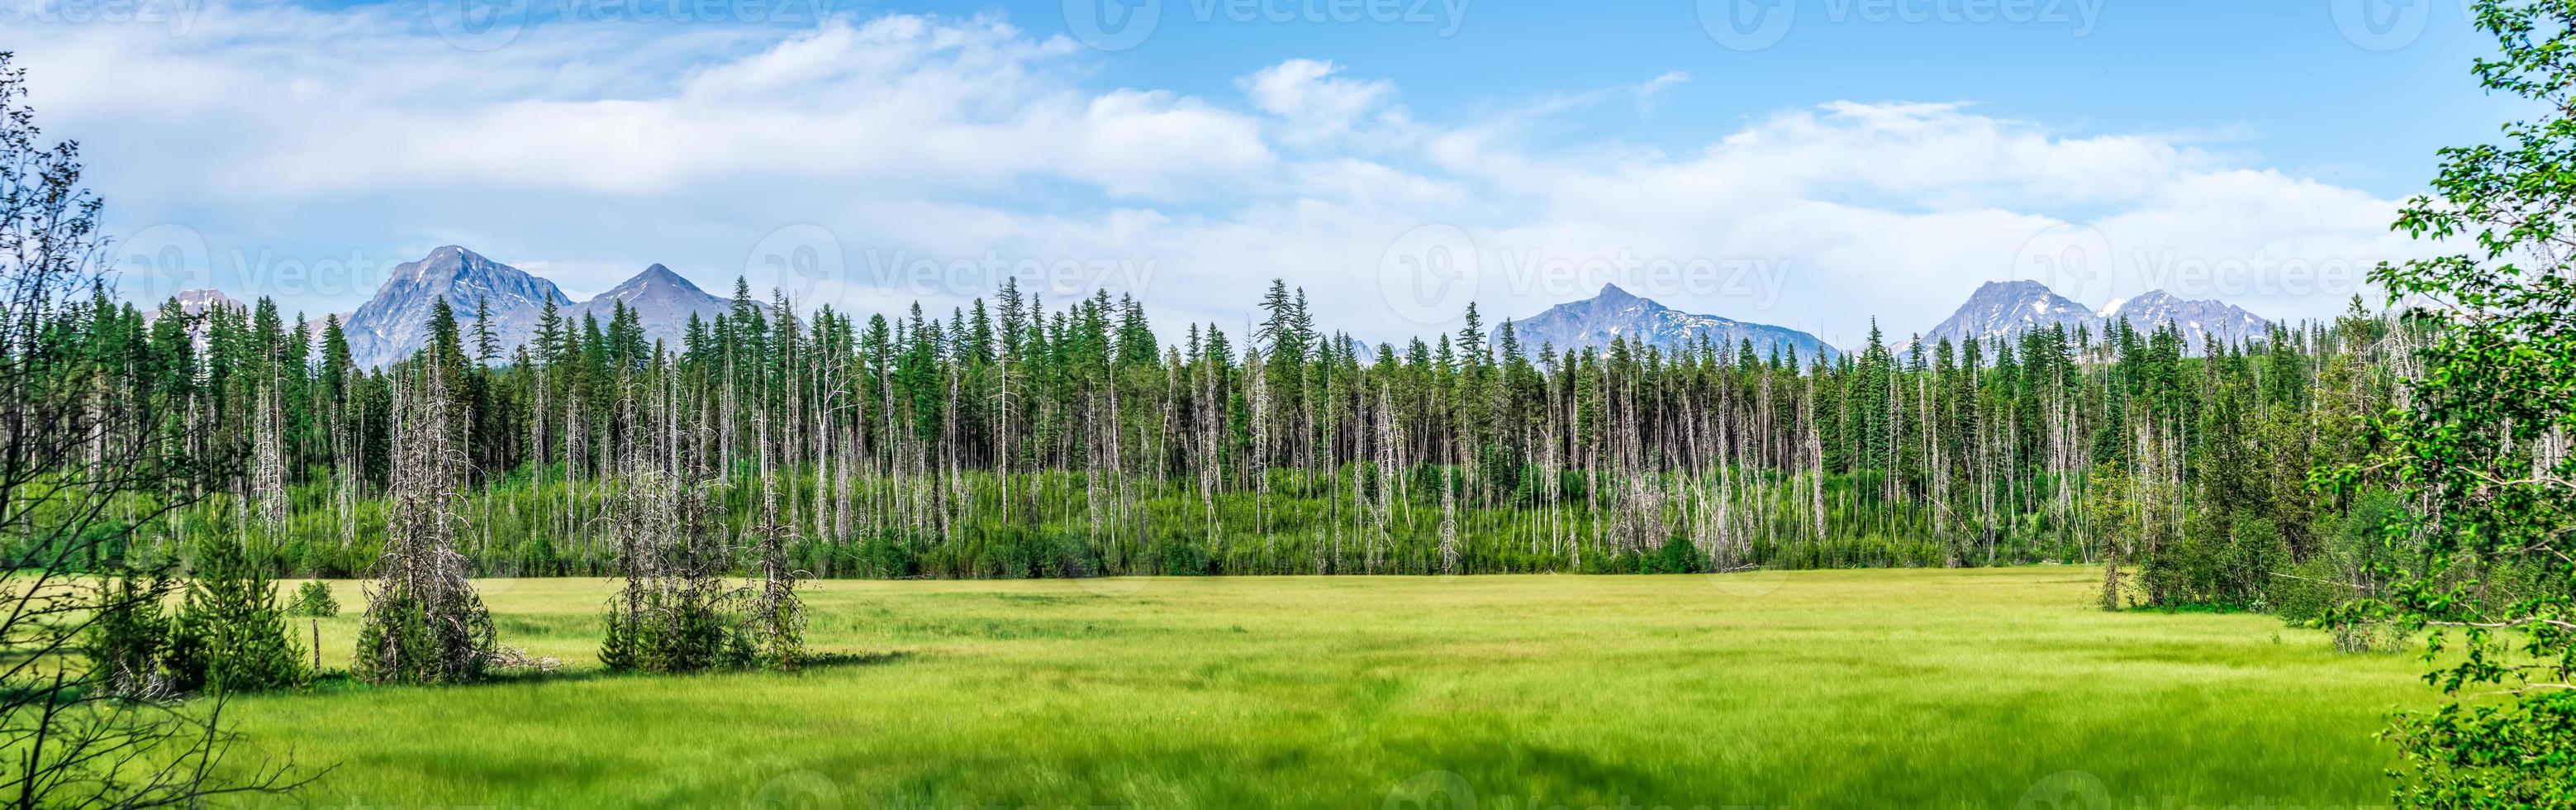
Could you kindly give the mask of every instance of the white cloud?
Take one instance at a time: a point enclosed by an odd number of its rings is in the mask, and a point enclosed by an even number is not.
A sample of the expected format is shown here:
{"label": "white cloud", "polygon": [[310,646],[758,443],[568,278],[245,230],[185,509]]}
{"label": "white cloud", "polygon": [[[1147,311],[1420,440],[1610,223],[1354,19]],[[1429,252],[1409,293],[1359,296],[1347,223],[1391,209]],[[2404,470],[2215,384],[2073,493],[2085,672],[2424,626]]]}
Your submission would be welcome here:
{"label": "white cloud", "polygon": [[[1981,281],[2032,275],[2030,251],[2070,232],[2103,259],[2057,286],[2090,305],[2160,285],[2232,298],[2274,317],[2331,314],[2359,280],[2315,273],[2307,289],[2243,282],[2300,262],[2359,264],[2421,251],[2386,232],[2394,202],[2231,159],[2185,134],[2056,132],[2048,124],[1982,115],[1971,104],[1827,102],[1759,117],[1679,154],[1627,143],[1611,133],[1690,77],[1678,71],[1599,91],[1531,99],[1497,114],[1440,123],[1413,119],[1394,84],[1322,60],[1290,59],[1238,79],[1239,96],[1197,97],[1158,87],[1095,87],[1090,53],[1060,38],[1035,38],[997,17],[841,17],[799,27],[550,22],[489,53],[457,52],[390,6],[328,11],[259,3],[206,6],[186,37],[140,27],[71,27],[20,47],[48,127],[85,140],[116,230],[177,222],[204,235],[211,258],[282,245],[322,256],[366,251],[391,261],[455,237],[502,261],[565,272],[566,287],[605,289],[623,269],[661,260],[722,294],[737,273],[847,308],[894,311],[918,294],[942,312],[993,279],[948,271],[958,262],[1066,269],[1058,299],[1089,283],[1142,294],[1165,324],[1201,319],[1238,329],[1259,285],[1276,276],[1306,287],[1329,323],[1377,341],[1456,327],[1406,320],[1379,292],[1389,246],[1424,224],[1456,225],[1473,239],[1474,296],[1488,317],[1525,316],[1611,280],[1685,308],[1803,328],[1848,345],[1878,316],[1892,334],[1927,329]],[[313,311],[350,308],[365,291],[269,285],[261,290]],[[823,282],[776,269],[781,239],[834,263]],[[880,275],[926,261],[934,280],[913,285]]]}
{"label": "white cloud", "polygon": [[[1347,138],[1373,118],[1388,128],[1402,130],[1410,124],[1402,110],[1391,107],[1397,91],[1391,82],[1380,80],[1359,80],[1338,76],[1343,68],[1331,62],[1299,58],[1286,61],[1238,80],[1237,86],[1245,92],[1255,108],[1284,119],[1279,135],[1281,142],[1302,147],[1327,145]],[[1384,141],[1391,133],[1379,132],[1371,140]]]}

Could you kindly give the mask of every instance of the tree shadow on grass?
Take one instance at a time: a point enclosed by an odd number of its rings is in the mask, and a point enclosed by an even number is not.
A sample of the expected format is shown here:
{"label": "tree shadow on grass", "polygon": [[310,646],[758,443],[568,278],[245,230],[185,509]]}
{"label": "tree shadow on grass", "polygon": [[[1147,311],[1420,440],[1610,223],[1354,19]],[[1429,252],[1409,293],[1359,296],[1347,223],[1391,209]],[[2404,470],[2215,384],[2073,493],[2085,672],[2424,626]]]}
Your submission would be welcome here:
{"label": "tree shadow on grass", "polygon": [[809,656],[800,663],[799,670],[807,670],[849,668],[891,664],[915,657],[915,653],[911,651],[897,650],[860,653],[822,653]]}
{"label": "tree shadow on grass", "polygon": [[[495,671],[475,683],[434,686],[402,685],[370,685],[359,680],[345,670],[336,669],[316,674],[304,688],[290,691],[296,694],[320,695],[407,688],[473,689],[518,685],[566,683],[631,679],[678,679],[711,675],[764,673],[768,670],[710,670],[705,672],[681,674],[617,671],[594,667],[546,670],[522,669]],[[807,656],[795,670],[775,674],[795,675],[817,671],[893,664],[915,657],[912,651],[881,651],[862,653],[823,653]]]}

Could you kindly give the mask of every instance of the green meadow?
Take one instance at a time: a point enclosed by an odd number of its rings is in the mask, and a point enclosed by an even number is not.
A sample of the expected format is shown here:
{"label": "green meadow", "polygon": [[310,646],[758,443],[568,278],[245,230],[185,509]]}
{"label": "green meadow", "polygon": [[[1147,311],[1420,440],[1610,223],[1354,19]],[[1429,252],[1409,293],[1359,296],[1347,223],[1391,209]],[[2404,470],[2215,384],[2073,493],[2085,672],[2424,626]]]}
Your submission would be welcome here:
{"label": "green meadow", "polygon": [[[982,581],[820,581],[806,589],[812,646],[841,660],[798,673],[662,677],[601,674],[594,658],[609,581],[582,579],[484,580],[504,644],[564,661],[563,671],[467,688],[371,688],[330,680],[307,691],[239,700],[228,710],[249,740],[237,757],[283,756],[331,769],[293,800],[315,806],[960,808],[1409,807],[1437,808],[1946,807],[2342,807],[2384,804],[2390,750],[2373,738],[2390,710],[2431,703],[2412,655],[2338,655],[2324,636],[2265,616],[2101,611],[2088,605],[2098,570],[2048,566],[1999,569],[1828,571],[1685,576],[1264,577]],[[345,667],[363,598],[356,583],[334,583],[345,612],[319,624],[325,666]]]}

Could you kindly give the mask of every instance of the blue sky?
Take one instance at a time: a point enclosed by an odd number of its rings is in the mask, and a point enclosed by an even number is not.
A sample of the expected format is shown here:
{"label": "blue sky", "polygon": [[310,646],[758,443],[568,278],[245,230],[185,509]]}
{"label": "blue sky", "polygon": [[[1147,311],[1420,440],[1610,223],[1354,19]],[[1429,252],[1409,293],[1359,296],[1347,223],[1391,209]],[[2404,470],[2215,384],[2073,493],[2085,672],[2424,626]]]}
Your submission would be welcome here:
{"label": "blue sky", "polygon": [[[2097,0],[2089,28],[2079,0],[2040,0],[2027,22],[1875,21],[1854,1],[1795,0],[1793,24],[1776,45],[1748,53],[1717,46],[1702,28],[1694,2],[1568,3],[1470,3],[1455,33],[1442,38],[1439,24],[1201,23],[1188,0],[1171,0],[1147,43],[1102,61],[1100,76],[1108,82],[1219,94],[1238,75],[1294,57],[1322,58],[1400,84],[1413,107],[1431,117],[1455,117],[1549,93],[1572,94],[1680,70],[1693,76],[1641,120],[1606,121],[1574,138],[1609,134],[1683,150],[1759,114],[1834,100],[1971,101],[1988,114],[2042,121],[2070,132],[2197,132],[2229,138],[2258,160],[2389,196],[2415,191],[2429,175],[2432,149],[2492,134],[2500,109],[2473,89],[2468,64],[2490,46],[2468,24],[2461,0],[2397,0],[2426,18],[2421,33],[2391,51],[2369,51],[2343,35],[2328,1]],[[1007,7],[1033,30],[1071,34],[1050,3]],[[1905,4],[1936,15],[1946,7],[1964,16],[1970,4],[1949,0]],[[956,14],[1003,8],[989,4],[943,3],[932,7]]]}
{"label": "blue sky", "polygon": [[1193,320],[1239,329],[1258,287],[1274,276],[1308,288],[1328,324],[1374,341],[1452,329],[1469,301],[1493,318],[1526,315],[1613,282],[1678,307],[1801,328],[1848,346],[1877,318],[1897,335],[1930,327],[1983,281],[2034,277],[2091,306],[2159,287],[2288,319],[2336,312],[2370,263],[2429,251],[2385,233],[2397,201],[2423,187],[2436,147],[2485,140],[2515,110],[2475,89],[2467,65],[2485,48],[2456,0],[2315,0],[2269,3],[2075,0],[1767,0],[1774,28],[1720,29],[1704,17],[1763,9],[1763,0],[1594,4],[1351,0],[1099,0],[1147,25],[1101,34],[1094,0],[1009,4],[516,0],[337,5],[145,0],[142,15],[105,15],[84,0],[0,0],[50,132],[83,140],[138,299],[205,285],[315,313],[353,310],[393,266],[450,241],[554,279],[579,298],[661,261],[721,295],[738,275],[814,304],[893,313],[916,299],[942,312],[1011,275],[1059,299],[1100,287],[1143,298],[1167,330]]}

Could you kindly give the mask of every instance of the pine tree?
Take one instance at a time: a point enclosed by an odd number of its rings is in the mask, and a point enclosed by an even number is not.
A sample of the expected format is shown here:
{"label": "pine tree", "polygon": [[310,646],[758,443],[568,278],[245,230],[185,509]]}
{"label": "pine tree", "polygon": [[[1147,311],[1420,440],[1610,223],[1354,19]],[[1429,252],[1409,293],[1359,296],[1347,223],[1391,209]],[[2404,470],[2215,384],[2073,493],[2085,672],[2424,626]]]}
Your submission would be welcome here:
{"label": "pine tree", "polygon": [[287,630],[284,610],[277,604],[275,583],[245,552],[239,539],[213,538],[201,545],[183,602],[171,626],[167,670],[180,691],[251,692],[300,686],[309,676],[301,650]]}

